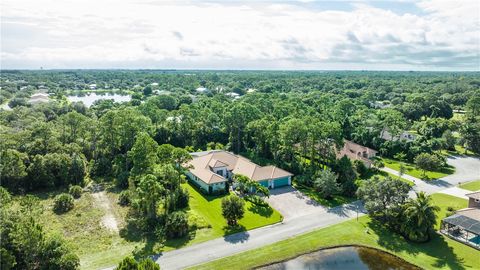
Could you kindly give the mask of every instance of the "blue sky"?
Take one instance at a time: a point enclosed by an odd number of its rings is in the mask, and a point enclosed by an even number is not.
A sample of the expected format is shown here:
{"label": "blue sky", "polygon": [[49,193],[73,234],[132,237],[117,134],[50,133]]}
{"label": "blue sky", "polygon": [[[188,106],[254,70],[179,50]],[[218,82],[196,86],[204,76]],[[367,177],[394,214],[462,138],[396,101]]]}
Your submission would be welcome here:
{"label": "blue sky", "polygon": [[174,1],[140,0],[1,0],[1,69],[76,68],[236,69],[274,69],[407,70],[480,70],[480,2],[467,0],[461,1],[308,1]]}

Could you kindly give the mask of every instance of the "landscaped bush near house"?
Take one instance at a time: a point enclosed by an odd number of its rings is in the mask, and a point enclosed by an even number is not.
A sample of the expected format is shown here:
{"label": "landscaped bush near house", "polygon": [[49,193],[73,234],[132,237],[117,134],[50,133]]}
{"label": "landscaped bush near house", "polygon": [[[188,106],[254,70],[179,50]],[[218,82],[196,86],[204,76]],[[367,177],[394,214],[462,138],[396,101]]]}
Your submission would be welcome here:
{"label": "landscaped bush near house", "polygon": [[230,226],[236,226],[239,219],[243,218],[245,211],[245,203],[242,199],[235,195],[230,195],[232,196],[224,197],[222,200],[222,213],[223,217],[227,220],[227,224]]}
{"label": "landscaped bush near house", "polygon": [[176,191],[176,206],[179,210],[180,209],[187,207],[189,203],[189,195],[190,197],[188,190],[185,188],[181,188]]}
{"label": "landscaped bush near house", "polygon": [[122,206],[125,206],[130,205],[131,201],[131,192],[128,190],[123,190],[119,195],[118,200],[118,204]]}
{"label": "landscaped bush near house", "polygon": [[249,195],[244,197],[245,200],[250,202],[256,205],[261,206],[268,206],[268,204],[263,198],[258,195],[252,194],[254,195]]}
{"label": "landscaped bush near house", "polygon": [[384,168],[385,166],[385,164],[380,160],[377,159],[373,161],[373,166],[376,168]]}
{"label": "landscaped bush near house", "polygon": [[167,238],[180,238],[188,234],[188,219],[187,215],[183,212],[179,211],[177,211],[168,215],[165,225],[165,231]]}
{"label": "landscaped bush near house", "polygon": [[160,266],[156,263],[150,258],[143,259],[138,262],[131,256],[128,256],[123,259],[115,269],[116,270],[160,270]]}
{"label": "landscaped bush near house", "polygon": [[69,194],[73,196],[75,198],[80,198],[82,193],[82,188],[80,186],[76,185],[69,187]]}
{"label": "landscaped bush near house", "polygon": [[62,194],[56,196],[54,200],[54,204],[53,209],[56,213],[64,213],[70,211],[74,206],[74,199],[72,195],[66,193],[62,193]]}
{"label": "landscaped bush near house", "polygon": [[456,213],[454,212],[456,211],[453,207],[449,206],[448,205],[446,213],[446,217],[448,217]]}
{"label": "landscaped bush near house", "polygon": [[312,187],[313,185],[313,177],[310,175],[298,175],[294,177],[294,182],[298,183],[296,184]]}
{"label": "landscaped bush near house", "polygon": [[354,166],[356,171],[360,176],[360,177],[364,177],[368,172],[368,169],[363,162],[359,160],[355,160],[354,162]]}

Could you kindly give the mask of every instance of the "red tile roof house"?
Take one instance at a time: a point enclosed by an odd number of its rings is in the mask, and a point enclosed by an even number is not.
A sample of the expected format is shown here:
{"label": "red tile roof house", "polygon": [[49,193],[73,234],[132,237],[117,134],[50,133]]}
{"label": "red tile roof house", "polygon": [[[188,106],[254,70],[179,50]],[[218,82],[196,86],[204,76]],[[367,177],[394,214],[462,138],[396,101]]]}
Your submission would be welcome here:
{"label": "red tile roof house", "polygon": [[283,186],[291,185],[291,180],[292,174],[284,170],[272,165],[262,167],[254,163],[245,157],[221,150],[212,150],[210,151],[191,153],[193,159],[185,165],[188,169],[187,175],[190,181],[199,187],[204,191],[209,194],[218,192],[227,191],[229,186],[228,182],[232,180],[232,176],[236,174],[244,175],[255,181],[259,182],[261,185],[272,189]]}
{"label": "red tile roof house", "polygon": [[343,148],[339,151],[336,152],[336,156],[338,160],[344,156],[347,156],[352,162],[356,160],[359,160],[363,162],[367,168],[371,167],[373,163],[372,158],[375,157],[378,152],[378,151],[372,149],[355,143],[351,141],[346,140],[345,139]]}

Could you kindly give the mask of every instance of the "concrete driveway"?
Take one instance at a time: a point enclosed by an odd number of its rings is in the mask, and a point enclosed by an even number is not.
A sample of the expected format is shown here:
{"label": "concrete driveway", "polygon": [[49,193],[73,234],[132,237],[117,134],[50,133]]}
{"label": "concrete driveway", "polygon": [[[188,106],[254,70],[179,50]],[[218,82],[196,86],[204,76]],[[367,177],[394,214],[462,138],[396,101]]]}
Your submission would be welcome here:
{"label": "concrete driveway", "polygon": [[284,221],[294,218],[314,213],[323,213],[327,211],[327,208],[319,204],[291,186],[288,186],[271,190],[270,191],[270,198],[267,199],[268,203],[275,209],[281,213],[284,218]]}
{"label": "concrete driveway", "polygon": [[[417,192],[422,191],[428,194],[439,192],[446,189],[454,187],[460,183],[462,183],[474,180],[480,180],[480,158],[476,157],[462,156],[450,156],[446,159],[448,164],[455,167],[455,172],[452,174],[436,180],[424,181],[408,175],[403,175],[402,177],[415,183],[413,190]],[[381,170],[397,175],[399,172],[388,168],[381,168]],[[453,189],[451,189],[452,195],[461,195],[460,191]]]}
{"label": "concrete driveway", "polygon": [[462,183],[474,180],[480,180],[480,158],[476,157],[462,156],[451,156],[447,158],[447,163],[455,167],[455,173],[444,177],[441,179],[452,185],[455,185],[461,182]]}

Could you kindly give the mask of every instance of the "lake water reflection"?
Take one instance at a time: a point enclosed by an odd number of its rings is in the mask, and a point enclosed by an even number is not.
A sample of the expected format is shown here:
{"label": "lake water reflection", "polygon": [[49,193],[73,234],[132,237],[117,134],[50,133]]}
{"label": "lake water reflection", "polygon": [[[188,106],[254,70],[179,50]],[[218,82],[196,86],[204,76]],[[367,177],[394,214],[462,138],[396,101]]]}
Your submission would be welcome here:
{"label": "lake water reflection", "polygon": [[351,270],[417,270],[419,268],[400,259],[392,255],[375,249],[362,247],[337,247],[339,248],[326,249],[303,255],[288,261],[282,262],[259,268],[263,270]]}
{"label": "lake water reflection", "polygon": [[67,96],[67,99],[72,102],[77,102],[81,101],[86,105],[84,106],[90,107],[96,100],[113,99],[115,103],[116,102],[126,102],[131,100],[131,96],[129,95],[122,95],[114,93],[96,94],[98,93],[89,93],[89,94],[78,96],[75,95]]}

